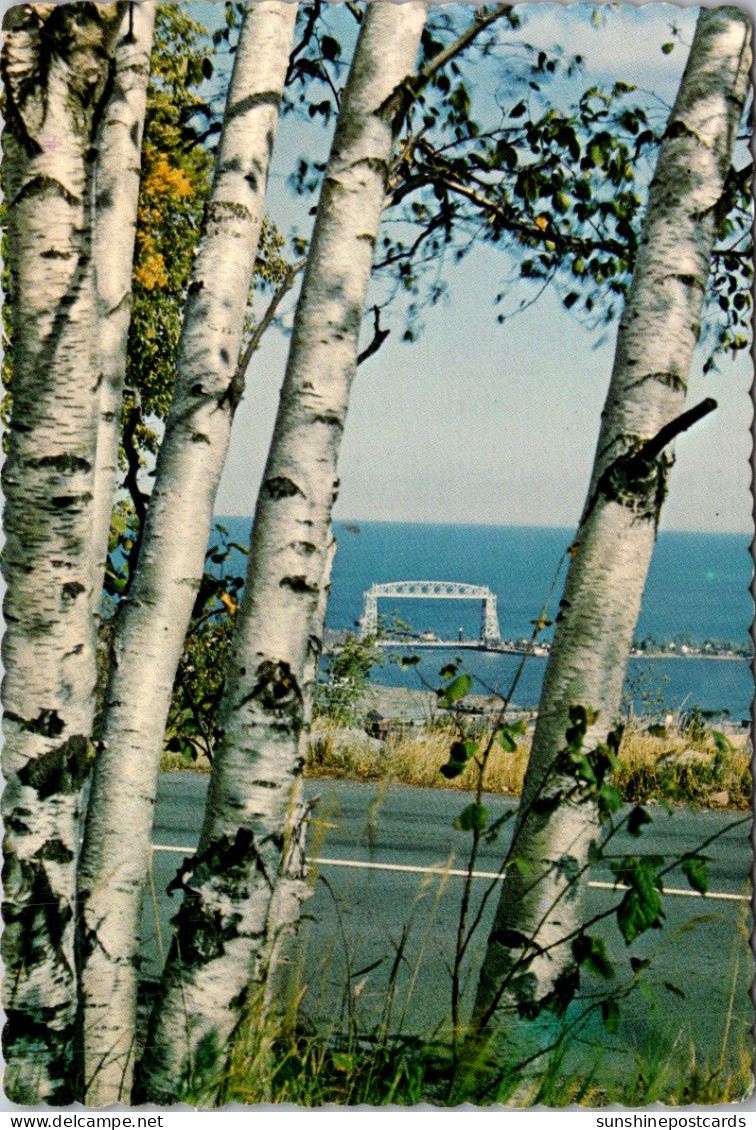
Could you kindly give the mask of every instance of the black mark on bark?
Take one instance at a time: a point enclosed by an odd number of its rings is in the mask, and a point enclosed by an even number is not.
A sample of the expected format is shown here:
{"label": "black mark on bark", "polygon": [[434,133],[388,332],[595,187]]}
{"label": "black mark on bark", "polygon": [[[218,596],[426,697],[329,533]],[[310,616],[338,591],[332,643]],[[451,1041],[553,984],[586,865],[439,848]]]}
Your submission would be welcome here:
{"label": "black mark on bark", "polygon": [[55,795],[72,795],[80,790],[86,777],[88,768],[88,741],[84,735],[72,735],[68,740],[37,758],[31,760],[19,771],[18,776],[21,783],[34,789],[42,800]]}
{"label": "black mark on bark", "polygon": [[318,585],[308,581],[304,575],[284,576],[279,583],[281,588],[288,588],[295,593],[300,594],[317,594],[319,591]]}
{"label": "black mark on bark", "polygon": [[264,486],[269,495],[272,499],[277,500],[298,495],[305,497],[303,492],[293,481],[286,477],[280,476],[266,480]]}

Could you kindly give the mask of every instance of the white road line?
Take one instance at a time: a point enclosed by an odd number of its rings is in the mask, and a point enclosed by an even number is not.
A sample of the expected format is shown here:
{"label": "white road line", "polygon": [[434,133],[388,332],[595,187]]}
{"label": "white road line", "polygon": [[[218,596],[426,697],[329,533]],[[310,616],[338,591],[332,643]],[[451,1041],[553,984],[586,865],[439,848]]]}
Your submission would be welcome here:
{"label": "white road line", "polygon": [[[440,876],[446,875],[464,877],[468,874],[466,869],[447,868],[439,866],[422,866],[318,857],[307,861],[311,865],[331,866],[358,869],[435,875]],[[664,893],[668,895],[677,896],[751,902],[751,896],[724,892],[709,892],[704,896],[693,890],[674,888],[665,888]],[[193,854],[196,849],[192,847],[154,844],[153,851],[171,852],[188,855]],[[628,889],[625,885],[607,881],[589,881],[587,885],[592,888],[603,889]],[[474,871],[472,876],[477,879],[501,880],[503,876],[500,872]]]}
{"label": "white road line", "polygon": [[[750,895],[745,895],[723,892],[716,892],[708,891],[705,896],[692,890],[665,887],[663,893],[667,895],[725,900],[742,901],[750,903],[751,899]],[[589,881],[588,886],[593,888],[608,889],[628,889],[626,885],[613,883],[609,881]]]}

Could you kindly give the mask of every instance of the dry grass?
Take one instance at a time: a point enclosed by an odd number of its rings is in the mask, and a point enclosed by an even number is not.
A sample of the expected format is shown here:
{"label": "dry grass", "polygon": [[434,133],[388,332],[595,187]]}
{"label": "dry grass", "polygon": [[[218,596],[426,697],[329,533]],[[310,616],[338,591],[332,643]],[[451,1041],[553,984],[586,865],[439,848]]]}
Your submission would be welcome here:
{"label": "dry grass", "polygon": [[744,732],[727,736],[727,748],[719,748],[710,732],[693,737],[678,727],[669,727],[664,737],[653,737],[644,727],[635,726],[626,731],[620,750],[619,766],[612,779],[627,802],[638,802],[654,798],[725,808],[750,810],[753,786],[750,764],[752,754],[749,737]]}
{"label": "dry grass", "polygon": [[[440,787],[466,791],[475,787],[475,764],[471,761],[459,777],[448,780],[441,775],[440,767],[449,760],[449,750],[454,737],[450,729],[418,727],[403,734],[391,735],[380,747],[368,740],[350,742],[344,741],[339,728],[325,719],[319,719],[313,732],[306,770],[307,775],[318,777],[342,777],[365,781],[385,781],[420,787]],[[497,745],[493,749],[487,768],[485,786],[487,791],[516,795],[520,792],[529,753],[529,738],[518,745],[517,753],[509,754]]]}
{"label": "dry grass", "polygon": [[[727,748],[718,748],[712,733],[706,729],[693,734],[682,725],[670,725],[663,736],[653,736],[638,718],[625,731],[614,781],[626,802],[637,803],[655,799],[733,809],[750,810],[753,786],[750,764],[752,754],[748,735],[742,732],[727,735]],[[475,764],[471,761],[461,775],[448,781],[439,770],[448,761],[450,746],[455,736],[451,728],[442,723],[405,726],[379,744],[357,729],[345,730],[324,717],[315,722],[305,772],[310,777],[378,781],[421,787],[433,787],[469,791],[475,788]],[[486,770],[485,788],[488,792],[519,796],[529,755],[532,729],[519,742],[515,753],[507,753],[495,742]],[[164,753],[162,771],[186,770],[209,773],[210,764],[202,755],[191,762],[177,753]]]}
{"label": "dry grass", "polygon": [[[664,736],[653,736],[638,722],[625,731],[614,781],[626,801],[635,803],[655,798],[728,808],[749,809],[751,801],[750,744],[745,734],[729,735],[730,750],[719,750],[709,732],[692,737],[681,727],[669,727]],[[360,738],[355,731],[345,732],[325,719],[318,719],[313,734],[305,773],[314,777],[389,782],[421,787],[438,787],[469,791],[475,785],[475,765],[471,762],[461,776],[446,781],[439,769],[448,760],[453,734],[449,729],[418,726],[390,736],[383,744]],[[518,744],[517,752],[509,754],[495,744],[487,767],[485,785],[486,791],[512,795],[520,794],[530,746],[530,732]],[[688,754],[679,761],[674,757],[683,753]]]}

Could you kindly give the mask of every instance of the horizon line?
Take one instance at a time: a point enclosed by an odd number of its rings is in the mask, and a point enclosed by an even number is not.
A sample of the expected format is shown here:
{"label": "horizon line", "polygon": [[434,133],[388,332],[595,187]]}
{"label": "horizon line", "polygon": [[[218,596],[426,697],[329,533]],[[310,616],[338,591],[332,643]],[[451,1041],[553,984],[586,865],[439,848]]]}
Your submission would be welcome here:
{"label": "horizon line", "polygon": [[[335,524],[348,525],[369,525],[373,524],[429,526],[466,526],[472,528],[502,528],[555,530],[576,532],[578,528],[575,524],[556,523],[552,524],[503,521],[439,520],[433,521],[413,519],[344,517],[339,517],[332,520]],[[659,533],[709,534],[727,536],[750,536],[752,540],[756,537],[756,530],[753,525],[747,529],[690,528],[676,527],[662,528]],[[225,519],[245,519],[252,522],[255,514],[238,513],[221,513],[213,515],[213,522]]]}

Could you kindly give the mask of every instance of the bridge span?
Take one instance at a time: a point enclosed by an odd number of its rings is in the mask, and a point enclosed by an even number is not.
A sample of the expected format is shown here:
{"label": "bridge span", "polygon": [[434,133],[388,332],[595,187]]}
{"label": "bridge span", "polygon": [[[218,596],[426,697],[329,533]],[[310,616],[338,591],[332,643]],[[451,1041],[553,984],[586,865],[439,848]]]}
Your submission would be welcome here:
{"label": "bridge span", "polygon": [[[360,619],[360,637],[376,634],[378,626],[378,600],[387,598],[398,599],[414,598],[418,599],[475,600],[481,603],[480,646],[486,647],[500,645],[501,639],[497,608],[497,596],[488,587],[457,582],[437,581],[399,581],[372,585],[364,595],[363,613]],[[443,641],[434,641],[436,646],[443,646]],[[412,646],[417,646],[418,641],[412,640]]]}

